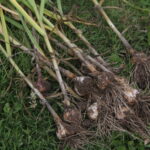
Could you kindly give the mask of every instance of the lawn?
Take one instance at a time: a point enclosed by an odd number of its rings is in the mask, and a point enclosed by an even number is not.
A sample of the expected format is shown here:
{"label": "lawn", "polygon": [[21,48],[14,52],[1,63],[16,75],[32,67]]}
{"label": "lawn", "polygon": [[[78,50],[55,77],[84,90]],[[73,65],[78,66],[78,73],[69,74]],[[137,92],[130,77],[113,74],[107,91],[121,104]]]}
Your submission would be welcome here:
{"label": "lawn", "polygon": [[[0,150],[58,150],[61,144],[57,138],[55,125],[49,112],[41,106],[37,98],[36,100],[32,97],[30,89],[19,75],[15,71],[8,61],[4,57],[2,53],[0,53]],[[75,23],[76,27],[82,30],[84,34],[87,38],[107,62],[113,63],[114,67],[118,67],[122,64],[126,64],[124,68],[119,74],[128,78],[129,78],[132,68],[129,57],[125,53],[125,48],[115,34],[109,27],[103,18],[95,11],[92,3],[88,0],[62,0],[62,4],[63,10],[65,15],[72,15],[72,17],[79,17],[91,23],[97,24],[93,26],[80,23]],[[128,0],[133,6],[129,5],[121,0],[105,0],[104,6],[106,11],[111,19],[132,45],[136,49],[139,51],[143,51],[150,54],[150,10],[150,4],[149,0],[140,0],[136,1],[132,0]],[[85,146],[84,150],[141,150],[150,149],[150,145],[145,146],[143,142],[129,135],[122,133],[111,133],[113,134],[104,139],[98,139]],[[17,63],[22,69],[25,74],[31,77],[34,73],[31,57],[24,53],[16,50],[20,49],[16,47],[14,50],[17,54],[13,57]],[[16,27],[9,25],[9,32],[15,34],[17,39],[26,45],[29,45],[28,41],[24,32],[17,32]],[[67,35],[70,39],[75,40],[83,49],[84,47],[83,43],[76,38],[72,31],[68,30]],[[60,106],[53,102],[58,101],[61,106],[60,99],[54,98],[49,100],[50,102],[57,112],[61,112]],[[59,88],[57,83],[50,77],[53,87],[53,92]],[[66,150],[70,149],[66,147]]]}

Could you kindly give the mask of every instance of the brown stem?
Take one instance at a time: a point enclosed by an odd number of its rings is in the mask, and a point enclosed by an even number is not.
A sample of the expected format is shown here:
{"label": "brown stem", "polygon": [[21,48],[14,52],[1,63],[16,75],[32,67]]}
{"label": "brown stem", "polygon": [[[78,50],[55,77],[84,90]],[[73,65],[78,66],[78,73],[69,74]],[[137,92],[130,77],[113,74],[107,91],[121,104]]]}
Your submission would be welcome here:
{"label": "brown stem", "polygon": [[60,31],[57,29],[55,33],[61,38],[62,38],[62,39],[66,44],[74,53],[87,67],[91,72],[97,72],[96,68],[91,64],[90,63],[89,61],[85,60],[82,54],[81,55],[81,50],[73,43]]}
{"label": "brown stem", "polygon": [[36,54],[36,48],[34,51],[35,57],[34,55],[36,62],[36,69],[38,77],[38,80],[41,80],[42,78],[42,74],[41,69],[39,65],[39,60]]}
{"label": "brown stem", "polygon": [[67,77],[71,79],[73,79],[77,76],[75,74],[70,71],[65,69],[61,67],[59,67],[60,71]]}
{"label": "brown stem", "polygon": [[[32,55],[36,53],[36,59],[42,59],[42,61],[49,64],[49,66],[52,66],[50,62],[49,63],[48,58],[44,55],[45,54],[37,51],[34,51],[34,53],[31,53],[31,50],[28,48],[24,46],[20,43],[11,37],[10,36],[10,41],[13,43],[15,44],[13,45],[20,46],[18,47],[27,53],[31,54]],[[62,92],[65,92],[62,94],[66,95],[64,97],[64,101],[65,105],[68,105],[69,107],[70,103],[69,98],[68,97],[66,93],[67,93],[65,89],[65,91],[62,90]],[[41,77],[42,75],[41,76],[41,71],[38,69],[41,69],[37,66],[38,75]],[[66,87],[64,86],[60,88],[64,89]],[[57,66],[55,66],[56,68],[55,69],[57,70]],[[55,79],[58,81],[60,80]]]}
{"label": "brown stem", "polygon": [[[103,64],[101,64],[96,60],[90,56],[83,53],[83,50],[79,48],[76,44],[72,43],[65,35],[58,30],[56,34],[62,38],[62,39],[69,48],[69,49],[62,44],[60,42],[59,45],[57,40],[55,40],[55,42],[56,44],[63,49],[69,51],[67,50],[72,50],[76,56],[78,56],[79,59],[85,64],[86,64],[87,68],[92,72],[97,72],[96,68],[93,65],[93,64],[98,67],[102,70],[107,72],[111,72],[110,70],[106,68]],[[92,64],[90,63],[91,61],[92,63]]]}
{"label": "brown stem", "polygon": [[95,59],[88,55],[86,55],[85,58],[87,58],[89,60],[98,67],[102,70],[106,72],[110,72],[111,74],[111,71],[109,70],[103,65],[97,62]]}
{"label": "brown stem", "polygon": [[125,38],[116,27],[110,19],[102,7],[101,7],[97,1],[98,0],[91,0],[95,5],[95,7],[98,11],[104,18],[110,27],[117,35],[122,42],[126,48],[128,53],[132,55],[136,52],[135,51],[129,43]]}
{"label": "brown stem", "polygon": [[77,29],[73,24],[69,23],[67,24],[78,36],[87,46],[91,52],[93,54],[99,57],[97,57],[97,58],[99,61],[101,63],[106,66],[107,66],[107,64],[103,59],[101,56],[99,56],[99,54],[91,44],[85,37],[82,33],[82,31]]}
{"label": "brown stem", "polygon": [[[66,82],[64,82],[65,85],[68,92],[77,99],[81,99],[81,97],[80,97],[68,86]],[[55,74],[49,67],[45,66],[44,67],[44,68],[49,74],[51,76],[56,80],[57,80],[57,78]]]}
{"label": "brown stem", "polygon": [[[56,33],[59,37],[63,38],[62,39],[69,48],[73,51],[76,56],[78,56],[78,57],[87,67],[91,72],[97,72],[96,68],[86,59],[85,58],[85,57],[90,59],[95,61],[92,61],[92,63],[93,63],[97,66],[104,71],[110,72],[106,67],[95,60],[91,57],[92,56],[86,55],[84,54],[82,49],[80,49],[77,45],[73,43],[62,33],[61,33],[58,29]],[[99,64],[101,65],[98,65]]]}
{"label": "brown stem", "polygon": [[[49,35],[50,40],[55,43],[57,47],[59,47],[64,50],[67,51],[71,56],[75,55],[70,51],[68,51],[68,47],[67,47],[54,38],[50,36]],[[78,69],[69,62],[67,61],[62,60],[64,64],[65,63],[66,64],[74,70],[78,75],[82,75],[82,73],[78,71]],[[70,54],[70,52],[71,52],[71,53]]]}
{"label": "brown stem", "polygon": [[42,105],[46,106],[48,110],[51,114],[53,116],[54,120],[58,127],[59,126],[62,124],[62,121],[55,111],[45,98],[37,88],[35,88],[35,87],[32,83],[24,74],[17,65],[11,57],[9,57],[9,56],[1,46],[0,45],[0,50],[2,51],[5,56],[9,61],[15,69],[18,74],[23,78],[30,88],[34,91],[36,95],[40,98]]}
{"label": "brown stem", "polygon": [[67,47],[54,38],[50,36],[49,35],[49,39],[56,44],[56,46],[61,48],[62,49],[66,50],[69,54],[69,55],[73,56],[74,55],[72,51],[68,50],[68,47]]}
{"label": "brown stem", "polygon": [[64,82],[61,76],[61,74],[59,70],[59,68],[57,64],[57,62],[55,57],[56,56],[51,54],[51,56],[54,68],[55,71],[58,79],[59,84],[61,88],[61,90],[64,96],[64,101],[63,102],[66,106],[70,106],[70,100],[67,94],[67,92],[65,88]]}
{"label": "brown stem", "polygon": [[[92,54],[98,56],[97,58],[99,61],[101,63],[106,66],[107,66],[107,64],[103,59],[100,55],[99,57],[99,54],[91,44],[86,38],[83,34],[81,30],[77,29],[72,23],[73,22],[64,22],[67,26],[75,32],[80,39],[84,42],[91,52]],[[58,16],[53,18],[58,21],[59,21],[61,17],[66,18],[65,16],[59,16],[55,15]],[[53,16],[55,14],[54,12]],[[55,9],[57,9],[56,7]]]}
{"label": "brown stem", "polygon": [[77,75],[82,76],[83,74],[73,65],[69,62],[67,61],[62,61],[62,62],[71,68]]}
{"label": "brown stem", "polygon": [[[42,59],[40,60],[46,64],[46,65],[50,67],[50,68],[46,67],[43,68],[52,76],[52,77],[58,81],[58,79],[53,71],[50,69],[52,66],[52,65],[48,60],[48,59],[39,53],[37,53],[39,57],[39,59]],[[67,85],[67,84],[64,80],[64,84],[65,86],[67,91],[76,98],[78,99],[82,99]],[[70,102],[69,100],[69,105],[65,104],[66,106],[70,106]]]}
{"label": "brown stem", "polygon": [[99,3],[100,7],[104,2],[105,0],[100,0]]}

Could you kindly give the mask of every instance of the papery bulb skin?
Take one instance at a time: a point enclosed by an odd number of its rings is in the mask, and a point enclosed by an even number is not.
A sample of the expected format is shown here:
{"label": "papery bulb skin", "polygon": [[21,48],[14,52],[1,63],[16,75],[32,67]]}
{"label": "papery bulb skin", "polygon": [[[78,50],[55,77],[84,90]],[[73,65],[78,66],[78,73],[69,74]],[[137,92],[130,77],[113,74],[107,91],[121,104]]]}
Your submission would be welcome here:
{"label": "papery bulb skin", "polygon": [[67,108],[64,113],[63,116],[64,120],[71,123],[80,124],[82,119],[82,116],[80,110],[79,110],[75,108]]}
{"label": "papery bulb skin", "polygon": [[95,103],[94,103],[88,107],[87,111],[88,117],[92,120],[97,120],[99,112],[98,111],[98,105],[96,101]]}
{"label": "papery bulb skin", "polygon": [[79,96],[84,96],[89,95],[93,87],[93,81],[91,77],[86,76],[82,76],[80,77],[76,77],[74,80],[74,88],[76,92]]}
{"label": "papery bulb skin", "polygon": [[47,81],[43,79],[38,79],[38,80],[35,84],[36,88],[43,94],[44,93],[49,93],[51,89],[51,84]]}

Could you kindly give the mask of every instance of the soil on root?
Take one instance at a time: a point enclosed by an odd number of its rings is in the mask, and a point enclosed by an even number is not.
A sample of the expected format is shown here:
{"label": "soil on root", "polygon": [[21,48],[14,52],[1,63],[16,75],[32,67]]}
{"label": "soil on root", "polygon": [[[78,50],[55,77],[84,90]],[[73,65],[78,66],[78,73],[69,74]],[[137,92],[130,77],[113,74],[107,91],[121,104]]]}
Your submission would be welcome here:
{"label": "soil on root", "polygon": [[[146,119],[150,117],[148,116],[149,108],[149,107],[145,105],[148,103],[148,99],[139,96],[139,91],[129,86],[128,82],[123,78],[117,76],[111,73],[103,72],[99,72],[99,74],[90,74],[90,77],[86,76],[87,77],[80,77],[76,80],[75,81],[75,85],[77,89],[78,87],[78,92],[83,91],[84,94],[79,94],[88,100],[84,102],[86,103],[86,107],[84,107],[85,111],[81,114],[86,113],[87,118],[85,120],[85,118],[80,122],[82,127],[86,128],[89,131],[96,129],[95,136],[99,136],[100,137],[108,135],[113,131],[121,131],[126,132],[140,136],[143,139],[149,139],[150,134],[145,122],[148,122],[144,120]],[[145,108],[146,112],[143,110],[143,115],[146,114],[145,119],[142,119],[140,112],[140,110]]]}
{"label": "soil on root", "polygon": [[142,122],[145,122],[148,126],[150,122],[150,96],[146,94],[147,95],[143,94],[145,95],[141,94],[140,94],[137,96],[137,100],[135,104],[134,102],[133,106],[132,104],[131,107],[137,115],[138,116],[144,121]]}
{"label": "soil on root", "polygon": [[72,123],[68,125],[65,125],[65,127],[68,132],[68,134],[61,139],[62,143],[63,143],[60,147],[60,149],[64,149],[62,148],[66,147],[66,145],[72,148],[73,149],[81,149],[93,139],[95,134],[93,133],[94,131],[93,132],[86,129],[76,124]]}
{"label": "soil on root", "polygon": [[97,128],[98,134],[103,135],[109,134],[112,131],[117,131],[115,130],[122,131],[127,131],[137,135],[141,136],[141,138],[145,139],[149,137],[149,132],[146,125],[136,113],[129,105],[130,104],[135,102],[137,97],[138,97],[138,92],[127,84],[125,80],[116,76],[111,76],[111,74],[105,73],[100,74],[102,75],[97,76],[96,82],[95,82],[98,88],[99,88],[98,92],[93,94],[93,95],[96,100],[98,104],[98,113],[99,111],[97,122]]}
{"label": "soil on root", "polygon": [[132,77],[134,82],[138,85],[139,88],[143,89],[150,88],[150,57],[148,57],[143,53],[137,53],[133,55],[132,61],[135,66],[133,73],[133,77]]}

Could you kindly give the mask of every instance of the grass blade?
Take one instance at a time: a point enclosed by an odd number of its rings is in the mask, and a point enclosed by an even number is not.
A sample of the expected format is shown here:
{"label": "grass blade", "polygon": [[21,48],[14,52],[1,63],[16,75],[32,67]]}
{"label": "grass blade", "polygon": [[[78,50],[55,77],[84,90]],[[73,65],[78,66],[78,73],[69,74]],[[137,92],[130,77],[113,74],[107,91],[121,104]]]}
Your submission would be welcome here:
{"label": "grass blade", "polygon": [[45,33],[37,23],[32,19],[22,7],[18,4],[16,0],[10,0],[10,1],[15,8],[19,11],[21,15],[25,17],[25,19],[39,32],[43,37],[45,34]]}
{"label": "grass blade", "polygon": [[13,25],[14,26],[21,30],[23,30],[23,26],[17,21],[16,21],[13,19],[9,17],[5,16],[6,21]]}
{"label": "grass blade", "polygon": [[122,1],[131,7],[135,9],[139,10],[150,13],[150,9],[142,8],[141,8],[137,6],[136,6],[128,1],[126,0],[124,0]]}
{"label": "grass blade", "polygon": [[57,4],[60,14],[63,15],[62,5],[61,4],[61,0],[57,0]]}
{"label": "grass blade", "polygon": [[2,24],[2,29],[5,42],[7,52],[9,56],[11,56],[11,52],[12,53],[10,45],[8,32],[6,23],[4,14],[2,9],[0,7],[0,13]]}
{"label": "grass blade", "polygon": [[62,121],[61,120],[55,111],[44,97],[39,91],[33,84],[24,74],[12,58],[10,57],[9,56],[2,46],[3,45],[0,45],[0,49],[1,51],[9,61],[13,67],[14,67],[16,71],[26,82],[29,86],[35,93],[40,99],[41,100],[43,105],[46,106],[49,111],[54,118],[55,123],[58,123],[58,121]]}
{"label": "grass blade", "polygon": [[45,0],[41,0],[40,9],[40,19],[43,20],[43,17],[45,5],[46,1]]}
{"label": "grass blade", "polygon": [[31,32],[23,19],[22,17],[21,19],[22,23],[26,32],[32,43],[43,56],[44,54],[43,50],[42,50],[37,42],[33,36]]}

